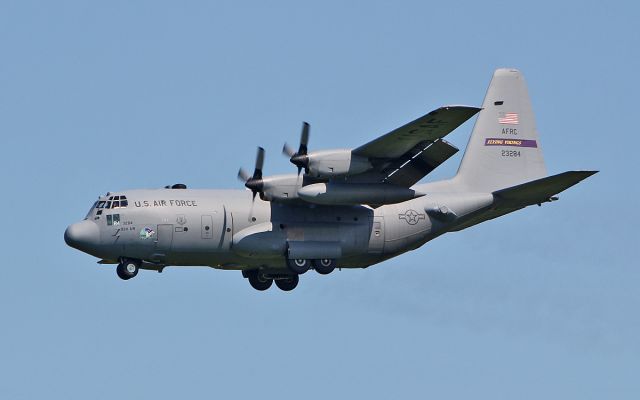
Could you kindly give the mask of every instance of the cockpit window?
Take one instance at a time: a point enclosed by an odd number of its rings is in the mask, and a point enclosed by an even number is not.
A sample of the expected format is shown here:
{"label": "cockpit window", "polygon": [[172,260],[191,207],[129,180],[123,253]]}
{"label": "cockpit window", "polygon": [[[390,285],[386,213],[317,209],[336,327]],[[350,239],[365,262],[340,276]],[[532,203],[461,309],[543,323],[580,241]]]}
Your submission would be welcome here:
{"label": "cockpit window", "polygon": [[104,208],[111,209],[120,208],[124,208],[128,206],[128,202],[126,196],[122,195],[120,196],[111,196],[108,201],[106,201]]}
{"label": "cockpit window", "polygon": [[98,203],[98,201],[96,201],[92,206],[86,216],[85,219],[88,219],[92,214]]}
{"label": "cockpit window", "polygon": [[128,202],[126,196],[120,195],[122,196],[110,196],[108,200],[100,200],[95,203],[94,204],[90,212],[95,208],[99,210],[97,215],[101,214],[101,209],[108,209],[125,208],[128,206]]}

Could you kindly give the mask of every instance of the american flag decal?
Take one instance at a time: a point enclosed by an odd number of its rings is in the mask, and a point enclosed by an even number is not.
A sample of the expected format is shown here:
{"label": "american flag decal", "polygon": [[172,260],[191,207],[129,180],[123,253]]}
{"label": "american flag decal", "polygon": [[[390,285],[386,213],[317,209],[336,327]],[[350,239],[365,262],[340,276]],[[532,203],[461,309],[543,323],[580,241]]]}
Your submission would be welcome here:
{"label": "american flag decal", "polygon": [[519,124],[519,120],[518,113],[510,112],[508,113],[499,113],[498,120],[499,123],[502,124],[518,125]]}

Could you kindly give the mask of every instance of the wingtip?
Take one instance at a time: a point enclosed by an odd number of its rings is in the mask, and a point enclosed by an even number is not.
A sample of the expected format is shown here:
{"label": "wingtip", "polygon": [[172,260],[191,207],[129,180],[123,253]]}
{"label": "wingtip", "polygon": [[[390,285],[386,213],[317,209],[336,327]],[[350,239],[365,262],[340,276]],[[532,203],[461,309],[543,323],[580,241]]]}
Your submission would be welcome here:
{"label": "wingtip", "polygon": [[442,109],[446,109],[457,108],[462,109],[475,110],[476,112],[481,110],[483,108],[474,106],[459,104],[452,104],[450,105],[445,105],[439,108]]}

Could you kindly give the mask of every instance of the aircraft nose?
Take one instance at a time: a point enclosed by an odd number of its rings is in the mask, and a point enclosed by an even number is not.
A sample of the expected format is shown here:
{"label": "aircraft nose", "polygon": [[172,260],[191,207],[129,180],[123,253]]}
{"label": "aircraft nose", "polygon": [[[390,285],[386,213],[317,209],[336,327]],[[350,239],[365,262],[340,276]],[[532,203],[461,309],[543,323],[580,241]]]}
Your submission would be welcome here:
{"label": "aircraft nose", "polygon": [[69,246],[85,252],[90,250],[99,244],[99,239],[100,239],[98,226],[92,221],[88,220],[83,220],[69,226],[65,231],[64,237],[65,241]]}

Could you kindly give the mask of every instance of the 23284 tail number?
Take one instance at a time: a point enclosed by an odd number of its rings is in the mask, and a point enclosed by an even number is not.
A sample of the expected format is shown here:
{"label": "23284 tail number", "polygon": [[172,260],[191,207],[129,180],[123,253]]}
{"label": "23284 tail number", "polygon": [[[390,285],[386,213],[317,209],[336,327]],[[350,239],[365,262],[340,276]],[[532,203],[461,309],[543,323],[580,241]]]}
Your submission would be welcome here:
{"label": "23284 tail number", "polygon": [[501,150],[501,156],[504,157],[520,157],[521,155],[521,154],[520,150]]}

